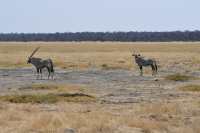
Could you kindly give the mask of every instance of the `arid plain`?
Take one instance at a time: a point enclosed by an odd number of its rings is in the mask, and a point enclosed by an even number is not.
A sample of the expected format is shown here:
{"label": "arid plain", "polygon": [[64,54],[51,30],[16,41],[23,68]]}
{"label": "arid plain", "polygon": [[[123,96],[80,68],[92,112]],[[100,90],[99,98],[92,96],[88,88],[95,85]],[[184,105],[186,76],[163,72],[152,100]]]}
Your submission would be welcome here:
{"label": "arid plain", "polygon": [[[136,42],[134,43],[118,42],[22,42],[0,42],[0,49],[0,132],[5,133],[65,133],[139,133],[200,133],[200,114],[200,42]],[[27,63],[27,60],[32,51],[40,45],[40,50],[33,56],[44,58],[51,58],[55,65],[55,80],[46,80],[47,74],[45,71],[42,80],[36,80],[36,72],[34,67]],[[139,53],[143,56],[157,60],[158,66],[158,75],[152,77],[150,68],[144,68],[144,76],[140,76],[138,67],[131,56],[133,52]]]}

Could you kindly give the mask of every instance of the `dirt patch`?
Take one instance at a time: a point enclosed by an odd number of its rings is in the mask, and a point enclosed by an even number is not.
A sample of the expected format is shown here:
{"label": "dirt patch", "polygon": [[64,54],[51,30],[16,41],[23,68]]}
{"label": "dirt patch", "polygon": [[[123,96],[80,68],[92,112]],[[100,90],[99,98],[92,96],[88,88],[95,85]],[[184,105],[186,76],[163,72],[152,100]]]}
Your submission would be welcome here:
{"label": "dirt patch", "polygon": [[[8,94],[14,91],[20,91],[20,94],[24,94],[25,90],[29,95],[29,91],[37,91],[34,93],[39,93],[43,91],[50,91],[70,93],[78,93],[91,94],[96,96],[101,99],[103,103],[132,103],[146,101],[146,102],[155,101],[159,101],[165,99],[171,99],[184,97],[190,95],[173,89],[180,85],[186,82],[168,82],[164,78],[167,72],[165,71],[159,72],[159,76],[158,74],[157,77],[154,77],[149,74],[145,74],[145,76],[139,76],[139,73],[136,71],[118,69],[112,70],[93,69],[74,71],[75,70],[70,70],[56,69],[55,80],[49,80],[45,79],[41,80],[36,80],[34,73],[34,69],[26,68],[21,69],[0,69],[0,87],[1,95]],[[198,82],[198,80],[191,80],[187,82],[188,84]]]}

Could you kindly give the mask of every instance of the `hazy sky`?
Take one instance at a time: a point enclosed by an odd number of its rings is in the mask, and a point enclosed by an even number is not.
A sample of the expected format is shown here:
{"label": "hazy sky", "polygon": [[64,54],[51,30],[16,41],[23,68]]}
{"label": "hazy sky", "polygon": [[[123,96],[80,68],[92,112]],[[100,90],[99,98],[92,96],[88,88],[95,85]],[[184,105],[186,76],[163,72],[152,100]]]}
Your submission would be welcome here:
{"label": "hazy sky", "polygon": [[200,0],[0,0],[0,32],[6,33],[11,32],[68,32],[91,31],[161,31],[184,30],[200,30]]}

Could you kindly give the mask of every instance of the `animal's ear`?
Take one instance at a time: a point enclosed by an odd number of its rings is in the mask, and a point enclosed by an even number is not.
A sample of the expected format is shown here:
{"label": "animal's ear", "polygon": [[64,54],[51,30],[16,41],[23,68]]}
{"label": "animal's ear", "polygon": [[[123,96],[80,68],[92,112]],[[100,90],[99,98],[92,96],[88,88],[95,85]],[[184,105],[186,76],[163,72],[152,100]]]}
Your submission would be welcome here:
{"label": "animal's ear", "polygon": [[136,56],[136,52],[134,50],[130,50],[132,51],[132,56]]}

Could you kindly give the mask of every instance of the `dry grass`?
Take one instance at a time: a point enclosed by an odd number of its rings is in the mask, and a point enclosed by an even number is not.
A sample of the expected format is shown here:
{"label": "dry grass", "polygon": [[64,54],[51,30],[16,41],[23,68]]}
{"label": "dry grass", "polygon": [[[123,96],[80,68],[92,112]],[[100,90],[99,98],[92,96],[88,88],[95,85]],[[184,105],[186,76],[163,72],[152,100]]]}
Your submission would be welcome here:
{"label": "dry grass", "polygon": [[28,85],[18,88],[20,90],[28,90],[26,89],[31,90],[56,90],[62,87],[60,85],[52,84],[31,84],[33,85]]}
{"label": "dry grass", "polygon": [[[147,133],[156,132],[162,132],[185,133],[189,132],[194,133],[198,133],[200,129],[197,123],[200,121],[200,118],[191,119],[191,123],[186,125],[184,123],[186,122],[185,117],[193,111],[190,104],[182,103],[164,103],[145,104],[123,105],[105,105],[93,103],[89,104],[65,103],[60,103],[53,105],[49,105],[41,104],[43,105],[21,104],[8,104],[2,103],[0,113],[0,128],[4,133],[13,132],[21,133],[30,132],[45,132],[62,133],[66,129],[72,128],[78,132],[85,133],[99,133],[122,132],[130,132],[139,131]],[[187,108],[184,106],[188,106]]]}
{"label": "dry grass", "polygon": [[1,96],[0,99],[1,101],[13,103],[46,103],[46,104],[50,103],[54,103],[58,101],[57,97],[53,95],[49,94],[42,94],[36,95],[32,94],[34,95],[15,95]]}
{"label": "dry grass", "polygon": [[46,104],[53,103],[62,102],[60,101],[67,102],[83,102],[81,103],[95,102],[97,101],[96,94],[89,88],[82,85],[64,84],[48,83],[50,84],[44,83],[32,83],[34,84],[25,85],[15,89],[18,89],[16,90],[5,93],[0,96],[0,101],[14,103],[37,103],[41,104],[46,103]]}
{"label": "dry grass", "polygon": [[195,84],[191,85],[193,84],[185,86],[179,88],[180,90],[185,91],[198,92],[200,91],[200,85],[193,85]]}
{"label": "dry grass", "polygon": [[181,74],[180,73],[176,73],[178,74],[169,75],[165,77],[166,80],[177,81],[187,81],[193,79],[195,79],[195,77]]}
{"label": "dry grass", "polygon": [[32,92],[39,93],[43,92],[60,93],[84,93],[92,95],[95,95],[95,90],[93,90],[90,88],[83,85],[71,84],[66,84],[48,83],[49,84],[45,83],[32,83],[34,84],[25,85],[18,88],[16,89],[20,91],[20,93],[25,93],[23,92],[29,93],[27,92],[34,93]]}
{"label": "dry grass", "polygon": [[59,94],[32,94],[16,95],[12,95],[0,96],[0,100],[5,102],[16,103],[37,103],[41,104],[44,103],[49,104],[58,102],[62,101],[67,102],[92,102],[96,101],[96,98],[93,96],[88,95],[81,93],[76,93],[72,94],[68,93],[63,93]]}
{"label": "dry grass", "polygon": [[[147,133],[162,132],[185,133],[200,133],[199,125],[200,121],[199,108],[199,100],[197,97],[194,102],[198,101],[198,105],[194,103],[193,97],[190,99],[167,101],[162,101],[154,103],[146,103],[120,104],[114,105],[97,102],[95,93],[93,96],[92,89],[77,85],[35,84],[18,88],[21,92],[27,89],[33,90],[37,93],[31,94],[27,94],[2,96],[0,101],[0,132],[7,133],[11,132],[16,133],[39,132],[44,133],[48,132],[57,133],[61,133],[70,128],[74,129],[79,133],[104,133],[117,132],[121,133],[126,132],[134,132]],[[147,57],[151,57],[158,60],[159,70],[175,71],[179,73],[190,71],[199,71],[200,42],[192,43],[173,42],[169,43],[140,43],[90,42],[70,42],[66,43],[54,42],[49,43],[37,42],[29,42],[27,43],[0,43],[0,67],[6,68],[9,67],[13,68],[18,67],[31,67],[25,63],[27,58],[35,47],[40,46],[42,47],[35,56],[45,58],[52,58],[57,67],[76,70],[81,69],[96,68],[108,70],[111,69],[138,69],[131,56],[132,51],[138,52]],[[178,79],[175,74],[175,80],[185,79],[184,75],[180,74]],[[44,93],[37,95],[42,89],[52,94]],[[193,85],[190,90],[198,90]],[[187,80],[192,77],[186,77]],[[33,103],[42,103],[40,104],[31,104]]]}
{"label": "dry grass", "polygon": [[98,68],[102,68],[105,63],[108,67],[105,68],[126,69],[133,69],[137,67],[132,61],[131,52],[140,52],[142,55],[158,59],[159,66],[166,68],[172,68],[176,66],[180,68],[186,64],[185,69],[192,67],[195,69],[199,69],[199,65],[200,59],[199,60],[200,47],[199,43],[183,43],[179,42],[169,43],[133,43],[99,42],[70,42],[66,43],[62,42],[50,42],[46,43],[42,42],[12,43],[6,43],[0,42],[0,67],[9,67],[13,68],[18,67],[26,67],[31,66],[26,63],[28,57],[35,47],[40,46],[42,47],[35,56],[45,58],[52,58],[56,66],[67,69],[77,69]]}
{"label": "dry grass", "polygon": [[[69,102],[93,102],[97,100],[95,97],[95,96],[94,91],[90,91],[90,89],[80,85],[66,84],[61,84],[51,83],[47,84],[45,83],[35,84],[36,83],[24,86],[18,88],[19,91],[15,91],[11,93],[14,93],[10,95],[9,94],[0,96],[0,100],[3,101],[14,103],[54,103],[62,101]],[[94,93],[94,96],[91,95],[93,95]]]}

